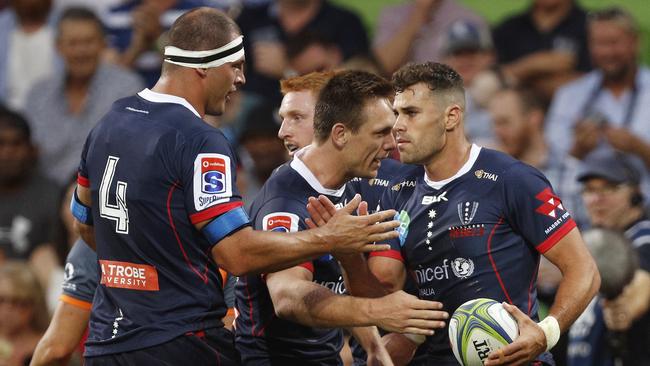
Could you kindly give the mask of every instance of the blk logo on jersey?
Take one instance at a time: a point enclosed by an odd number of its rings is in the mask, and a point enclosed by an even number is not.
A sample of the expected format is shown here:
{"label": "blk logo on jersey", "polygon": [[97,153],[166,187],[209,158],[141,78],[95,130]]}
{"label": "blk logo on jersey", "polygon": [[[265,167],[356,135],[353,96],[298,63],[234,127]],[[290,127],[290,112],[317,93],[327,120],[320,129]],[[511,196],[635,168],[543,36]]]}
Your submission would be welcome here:
{"label": "blk logo on jersey", "polygon": [[557,210],[566,211],[563,206],[561,201],[558,196],[553,193],[549,187],[547,187],[542,191],[535,196],[536,199],[543,202],[540,206],[536,208],[535,212],[557,219],[559,215]]}
{"label": "blk logo on jersey", "polygon": [[232,195],[232,179],[230,165],[230,157],[220,154],[198,154],[195,160],[194,166],[193,187],[195,209],[199,211],[220,203],[228,201]]}
{"label": "blk logo on jersey", "polygon": [[298,231],[299,225],[299,220],[298,216],[292,213],[284,212],[276,212],[265,215],[263,219],[263,231],[290,232],[294,232]]}
{"label": "blk logo on jersey", "polygon": [[423,196],[422,203],[424,205],[428,205],[433,203],[437,203],[445,201],[446,203],[448,200],[446,196],[447,192],[447,191],[444,192],[436,196]]}
{"label": "blk logo on jersey", "polygon": [[214,157],[216,158],[201,158],[201,175],[203,180],[202,187],[202,192],[212,194],[224,193],[226,185],[225,178],[226,165],[224,159]]}

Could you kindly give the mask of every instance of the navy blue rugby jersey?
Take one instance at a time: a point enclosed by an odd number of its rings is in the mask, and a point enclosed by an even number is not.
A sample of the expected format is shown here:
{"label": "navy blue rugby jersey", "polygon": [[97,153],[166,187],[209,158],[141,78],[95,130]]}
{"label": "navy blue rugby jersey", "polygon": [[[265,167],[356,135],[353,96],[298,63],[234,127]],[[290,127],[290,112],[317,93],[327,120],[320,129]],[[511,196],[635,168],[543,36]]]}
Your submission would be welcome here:
{"label": "navy blue rugby jersey", "polygon": [[363,200],[367,202],[370,213],[378,211],[379,202],[383,194],[389,187],[390,182],[417,169],[419,166],[403,164],[396,160],[391,158],[386,158],[382,160],[376,177],[372,179],[360,178],[353,178],[349,183],[349,189],[361,195]]}
{"label": "navy blue rugby jersey", "polygon": [[67,256],[64,271],[64,278],[60,300],[70,305],[86,310],[90,311],[92,304],[94,295],[99,279],[97,260],[97,255],[82,239],[78,239],[75,243]]}
{"label": "navy blue rugby jersey", "polygon": [[[264,364],[292,360],[301,364],[309,364],[314,365],[340,363],[339,353],[343,340],[341,329],[324,329],[305,326],[276,317],[272,302],[262,275],[240,277],[235,287],[237,316],[236,321],[236,344],[244,363],[262,359],[267,360]],[[348,190],[349,183],[337,190],[325,189],[300,159],[298,152],[292,161],[279,167],[267,181],[251,206],[250,216],[256,230],[291,232],[307,229],[303,219],[309,216],[306,207],[309,196],[325,195],[338,206],[344,205],[353,193]],[[313,281],[339,294],[345,293],[345,286],[337,261],[330,255],[326,255],[301,265],[313,273]]]}
{"label": "navy blue rugby jersey", "polygon": [[[193,225],[233,210],[241,210],[241,198],[235,187],[235,168],[234,153],[221,132],[206,124],[190,104],[182,98],[158,93],[146,89],[137,95],[117,101],[89,135],[83,150],[78,182],[92,191],[92,210],[100,273],[100,282],[93,302],[86,356],[92,356],[130,351],[163,343],[188,332],[223,326],[221,320],[226,311],[218,268],[211,255],[212,246]],[[242,219],[231,233],[248,224],[248,219]]]}
{"label": "navy blue rugby jersey", "polygon": [[[489,298],[514,304],[533,319],[537,320],[536,280],[540,254],[546,252],[576,226],[547,180],[539,171],[502,153],[472,145],[469,161],[451,178],[438,182],[430,181],[422,169],[395,182],[382,198],[381,209],[394,208],[401,223],[399,239],[391,240],[393,258],[403,260],[409,274],[417,281],[419,298],[443,302],[445,310],[451,314],[462,303],[480,297]],[[431,360],[456,362],[450,348],[446,330],[440,330],[427,340]]]}

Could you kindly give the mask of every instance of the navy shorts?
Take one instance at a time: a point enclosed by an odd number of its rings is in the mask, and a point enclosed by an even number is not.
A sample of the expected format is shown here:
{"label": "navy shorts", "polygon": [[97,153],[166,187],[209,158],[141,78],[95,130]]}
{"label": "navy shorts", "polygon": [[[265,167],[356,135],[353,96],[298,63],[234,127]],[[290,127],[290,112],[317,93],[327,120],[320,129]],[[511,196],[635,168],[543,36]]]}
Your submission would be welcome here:
{"label": "navy shorts", "polygon": [[213,328],[213,329],[197,332],[189,333],[162,344],[142,349],[121,353],[85,358],[84,366],[114,366],[123,365],[127,366],[152,365],[229,366],[241,365],[239,355],[234,346],[234,338],[231,332],[224,328]]}

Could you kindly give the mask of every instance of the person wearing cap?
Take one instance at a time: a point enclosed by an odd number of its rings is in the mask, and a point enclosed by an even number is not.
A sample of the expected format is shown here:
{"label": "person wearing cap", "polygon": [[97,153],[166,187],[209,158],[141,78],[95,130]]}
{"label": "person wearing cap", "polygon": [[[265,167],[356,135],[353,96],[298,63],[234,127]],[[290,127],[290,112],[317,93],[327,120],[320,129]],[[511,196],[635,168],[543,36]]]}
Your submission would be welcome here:
{"label": "person wearing cap", "polygon": [[[629,239],[638,255],[639,265],[632,280],[618,297],[606,300],[599,298],[595,298],[569,331],[568,365],[573,366],[612,365],[616,359],[623,361],[623,365],[650,365],[650,313],[648,309],[650,305],[650,221],[644,209],[644,200],[640,190],[640,171],[633,161],[623,155],[611,155],[600,153],[595,153],[588,156],[577,178],[583,185],[583,199],[593,226],[619,231]],[[627,339],[624,343],[613,344],[611,340]]]}
{"label": "person wearing cap", "polygon": [[204,122],[204,114],[222,114],[230,94],[245,82],[243,37],[234,21],[214,8],[196,8],[180,16],[171,27],[160,78],[154,87],[116,102],[88,136],[82,153],[77,184],[70,207],[80,236],[97,252],[100,280],[93,300],[89,333],[84,356],[86,365],[237,365],[239,361],[232,334],[221,322],[226,310],[219,272],[220,267],[233,275],[277,271],[329,253],[356,253],[386,248],[369,243],[397,237],[392,230],[398,223],[394,221],[382,222],[396,214],[390,210],[366,216],[351,216],[361,201],[357,195],[342,209],[331,225],[297,233],[276,233],[253,231],[236,185],[236,156],[222,133]]}
{"label": "person wearing cap", "polygon": [[489,102],[495,91],[502,87],[503,82],[494,70],[495,55],[493,49],[491,36],[488,31],[475,22],[460,20],[451,24],[442,42],[442,49],[443,55],[442,62],[449,65],[459,73],[463,80],[466,91],[466,106],[465,133],[470,141],[490,148],[496,145],[491,116],[487,108]]}

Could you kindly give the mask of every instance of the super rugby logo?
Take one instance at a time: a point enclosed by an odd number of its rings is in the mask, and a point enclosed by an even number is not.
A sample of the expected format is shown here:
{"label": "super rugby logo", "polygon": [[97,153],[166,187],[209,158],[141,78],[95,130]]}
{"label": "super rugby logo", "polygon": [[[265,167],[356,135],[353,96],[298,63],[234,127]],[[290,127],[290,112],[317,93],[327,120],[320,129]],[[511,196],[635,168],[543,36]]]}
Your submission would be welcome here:
{"label": "super rugby logo", "polygon": [[263,230],[267,231],[286,232],[294,232],[298,231],[298,226],[299,220],[298,216],[292,213],[284,212],[276,212],[265,215],[263,218]]}
{"label": "super rugby logo", "polygon": [[220,154],[198,154],[194,163],[193,190],[195,207],[197,211],[229,200],[232,195],[230,157]]}
{"label": "super rugby logo", "polygon": [[216,157],[207,158],[201,158],[202,192],[210,194],[217,194],[225,191],[226,183],[225,181],[226,171],[225,159]]}

